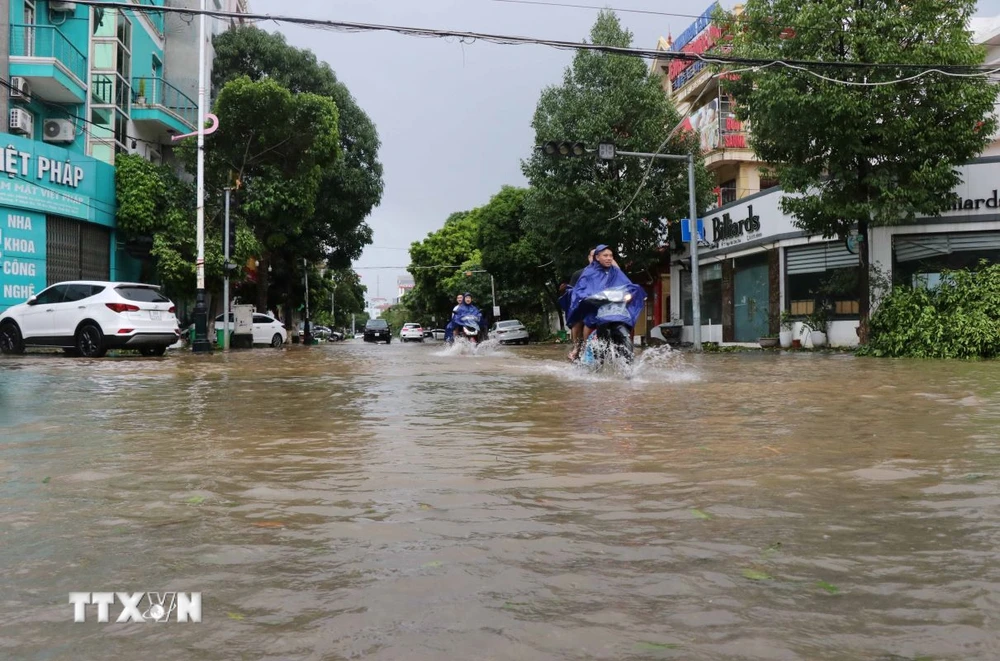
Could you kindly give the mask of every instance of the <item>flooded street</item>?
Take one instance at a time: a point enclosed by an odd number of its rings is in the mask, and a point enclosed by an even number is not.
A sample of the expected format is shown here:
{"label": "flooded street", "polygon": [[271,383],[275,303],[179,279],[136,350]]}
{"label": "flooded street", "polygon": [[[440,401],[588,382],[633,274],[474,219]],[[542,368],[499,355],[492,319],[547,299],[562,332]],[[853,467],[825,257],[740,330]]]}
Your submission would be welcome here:
{"label": "flooded street", "polygon": [[[41,355],[0,359],[0,659],[162,658],[167,659],[820,659],[1000,659],[1000,373],[995,364],[875,361],[846,355],[648,354],[631,381],[585,374],[564,361],[561,346],[482,348],[477,356],[446,350],[441,343],[366,345],[359,341],[306,348],[92,361]],[[86,623],[74,623],[70,591],[201,591],[202,623],[121,624],[97,622],[96,607],[88,607]]]}

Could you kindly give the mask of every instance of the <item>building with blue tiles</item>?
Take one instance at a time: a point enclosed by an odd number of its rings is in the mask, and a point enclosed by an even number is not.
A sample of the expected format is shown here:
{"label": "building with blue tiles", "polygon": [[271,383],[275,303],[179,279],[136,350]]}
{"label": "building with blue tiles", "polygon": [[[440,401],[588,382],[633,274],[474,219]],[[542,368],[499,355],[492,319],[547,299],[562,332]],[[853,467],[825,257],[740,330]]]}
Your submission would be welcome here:
{"label": "building with blue tiles", "polygon": [[[198,58],[198,21],[186,16],[149,11],[149,6],[199,7],[199,0],[120,0],[121,8],[94,8],[81,3],[52,0],[9,0],[9,27],[0,37],[0,128],[4,133],[0,150],[0,310],[26,299],[50,284],[70,279],[125,280],[138,278],[139,266],[115,232],[114,162],[118,154],[137,153],[155,162],[170,162],[174,137],[197,130]],[[209,0],[209,8],[248,12],[245,0]],[[231,23],[213,20],[208,38]],[[209,43],[207,65],[210,72],[213,52]]]}

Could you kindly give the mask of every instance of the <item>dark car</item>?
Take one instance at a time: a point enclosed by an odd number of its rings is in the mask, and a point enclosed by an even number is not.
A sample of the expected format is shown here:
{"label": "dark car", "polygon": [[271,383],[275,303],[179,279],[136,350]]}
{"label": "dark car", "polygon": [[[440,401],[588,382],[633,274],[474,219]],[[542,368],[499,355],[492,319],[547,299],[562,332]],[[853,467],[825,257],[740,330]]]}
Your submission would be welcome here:
{"label": "dark car", "polygon": [[367,321],[365,326],[363,338],[365,342],[373,342],[384,341],[388,344],[391,343],[391,328],[385,320],[379,319],[373,319]]}

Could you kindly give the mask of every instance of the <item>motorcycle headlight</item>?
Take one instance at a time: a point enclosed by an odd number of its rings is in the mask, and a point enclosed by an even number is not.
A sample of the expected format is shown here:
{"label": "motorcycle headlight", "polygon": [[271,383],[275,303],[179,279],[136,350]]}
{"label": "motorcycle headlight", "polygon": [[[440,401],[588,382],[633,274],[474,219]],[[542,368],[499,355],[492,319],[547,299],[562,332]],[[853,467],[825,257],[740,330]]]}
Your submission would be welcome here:
{"label": "motorcycle headlight", "polygon": [[631,301],[632,299],[632,295],[630,294],[626,294],[624,298],[624,301],[627,303]]}

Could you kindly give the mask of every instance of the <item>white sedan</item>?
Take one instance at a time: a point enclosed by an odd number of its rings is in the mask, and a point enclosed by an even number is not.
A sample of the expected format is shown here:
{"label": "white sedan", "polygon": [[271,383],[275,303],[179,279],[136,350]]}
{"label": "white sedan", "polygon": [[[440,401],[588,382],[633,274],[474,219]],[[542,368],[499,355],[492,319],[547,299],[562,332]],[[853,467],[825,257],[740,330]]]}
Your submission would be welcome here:
{"label": "white sedan", "polygon": [[517,320],[498,321],[490,330],[489,335],[490,339],[496,339],[502,344],[522,344],[527,345],[529,342],[529,334],[525,327]]}
{"label": "white sedan", "polygon": [[10,307],[0,315],[0,352],[7,354],[20,354],[28,347],[57,347],[69,354],[92,358],[102,357],[110,349],[134,349],[147,356],[160,356],[179,338],[175,305],[160,293],[158,286],[139,283],[96,281],[70,281],[52,285],[23,303]]}
{"label": "white sedan", "polygon": [[[253,344],[268,345],[277,348],[287,342],[287,332],[281,322],[265,314],[254,313],[252,321]],[[224,315],[219,315],[215,320],[216,330],[223,328]],[[234,322],[234,316],[230,312],[230,331]]]}

